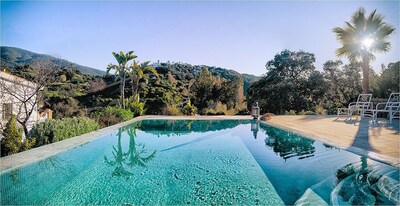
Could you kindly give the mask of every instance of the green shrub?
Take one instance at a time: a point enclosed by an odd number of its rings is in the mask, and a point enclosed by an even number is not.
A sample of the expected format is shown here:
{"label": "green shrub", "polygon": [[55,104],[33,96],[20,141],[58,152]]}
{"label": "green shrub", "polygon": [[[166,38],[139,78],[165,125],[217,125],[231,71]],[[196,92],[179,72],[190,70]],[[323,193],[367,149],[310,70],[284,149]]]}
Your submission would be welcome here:
{"label": "green shrub", "polygon": [[326,115],[327,112],[322,105],[318,105],[315,110],[317,114],[322,115]]}
{"label": "green shrub", "polygon": [[47,120],[45,122],[35,125],[32,130],[30,137],[36,139],[35,146],[39,146],[59,141],[76,136],[90,132],[99,129],[99,124],[95,121],[89,118],[85,117],[74,117],[72,118],[67,118],[56,120],[55,119]]}
{"label": "green shrub", "polygon": [[182,113],[185,115],[193,116],[196,115],[196,107],[193,105],[192,105],[190,100],[189,99],[187,103],[182,109]]}
{"label": "green shrub", "polygon": [[10,119],[6,125],[6,126],[3,133],[4,138],[1,141],[1,156],[5,156],[9,155],[14,154],[20,151],[22,142],[22,132],[23,132],[21,128],[17,128],[16,119],[16,115],[13,114]]}
{"label": "green shrub", "polygon": [[125,101],[127,106],[133,114],[134,117],[143,115],[145,111],[144,107],[145,105],[145,103],[144,102],[140,102],[140,97],[137,93],[135,97],[131,97]]}
{"label": "green shrub", "polygon": [[180,110],[176,104],[168,104],[164,107],[163,112],[163,114],[166,115],[176,116],[181,115],[181,114]]}
{"label": "green shrub", "polygon": [[246,108],[245,108],[238,110],[236,113],[236,115],[250,115],[250,111]]}
{"label": "green shrub", "polygon": [[117,107],[106,107],[103,111],[103,115],[114,115],[119,118],[120,118],[124,121],[125,121],[129,120],[133,118],[133,114],[130,110]]}
{"label": "green shrub", "polygon": [[125,121],[129,120],[133,118],[133,113],[128,109],[123,109],[119,107],[113,107],[109,106],[105,108],[102,111],[95,113],[95,117],[98,121],[101,126],[101,127],[105,127],[109,126]]}
{"label": "green shrub", "polygon": [[213,109],[209,109],[208,111],[207,109],[206,115],[225,115],[224,111],[216,111]]}
{"label": "green shrub", "polygon": [[302,110],[299,114],[300,115],[316,115],[318,114],[312,111],[306,111]]}
{"label": "green shrub", "polygon": [[286,110],[284,114],[287,115],[296,115],[296,111],[292,110],[291,109],[288,113]]}

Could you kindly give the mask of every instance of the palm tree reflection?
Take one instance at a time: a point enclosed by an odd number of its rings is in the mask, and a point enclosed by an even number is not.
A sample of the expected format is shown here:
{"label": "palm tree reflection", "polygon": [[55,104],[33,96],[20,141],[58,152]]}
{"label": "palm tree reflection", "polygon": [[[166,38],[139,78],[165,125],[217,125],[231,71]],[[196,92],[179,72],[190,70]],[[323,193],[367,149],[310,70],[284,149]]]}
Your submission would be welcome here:
{"label": "palm tree reflection", "polygon": [[[115,167],[114,171],[112,172],[112,176],[117,176],[128,177],[134,174],[133,172],[133,168],[138,165],[144,167],[146,167],[145,163],[149,161],[155,157],[156,151],[155,149],[151,154],[147,155],[146,148],[145,144],[143,143],[136,144],[135,137],[137,136],[136,129],[141,125],[137,124],[132,124],[134,125],[129,125],[118,129],[118,134],[117,132],[118,140],[117,146],[113,146],[113,159],[109,159],[104,155],[105,163],[110,166]],[[130,138],[129,143],[129,147],[128,152],[123,152],[122,144],[121,140],[123,132],[126,132]]]}

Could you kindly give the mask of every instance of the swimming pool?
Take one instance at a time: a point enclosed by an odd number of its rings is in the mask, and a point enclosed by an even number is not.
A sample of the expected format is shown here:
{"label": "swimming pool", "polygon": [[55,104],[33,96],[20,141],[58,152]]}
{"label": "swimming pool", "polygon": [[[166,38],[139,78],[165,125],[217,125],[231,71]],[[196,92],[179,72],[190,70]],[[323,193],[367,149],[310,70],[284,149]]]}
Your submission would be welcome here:
{"label": "swimming pool", "polygon": [[117,204],[150,205],[221,204],[260,205],[277,205],[301,203],[334,204],[352,203],[357,204],[399,204],[399,170],[395,168],[316,141],[250,120],[142,120],[104,135],[88,143],[50,157],[41,161],[1,173],[1,205],[10,205],[32,204],[41,205],[58,204],[75,205],[90,204],[113,205]]}

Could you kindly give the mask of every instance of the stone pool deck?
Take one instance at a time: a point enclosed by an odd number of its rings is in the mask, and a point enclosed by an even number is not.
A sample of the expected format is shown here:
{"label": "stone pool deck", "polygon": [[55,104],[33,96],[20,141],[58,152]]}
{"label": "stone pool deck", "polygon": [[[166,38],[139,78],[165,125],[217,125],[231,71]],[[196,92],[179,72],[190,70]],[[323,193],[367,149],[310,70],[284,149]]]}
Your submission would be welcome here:
{"label": "stone pool deck", "polygon": [[342,118],[336,120],[336,116],[292,116],[288,115],[286,116],[274,116],[268,121],[263,123],[293,132],[312,139],[318,140],[333,146],[347,150],[351,152],[370,157],[372,159],[387,163],[400,168],[400,136],[399,129],[400,125],[398,120],[394,120],[390,125],[386,119],[381,119],[376,123],[370,122],[370,118],[359,119],[346,120]]}

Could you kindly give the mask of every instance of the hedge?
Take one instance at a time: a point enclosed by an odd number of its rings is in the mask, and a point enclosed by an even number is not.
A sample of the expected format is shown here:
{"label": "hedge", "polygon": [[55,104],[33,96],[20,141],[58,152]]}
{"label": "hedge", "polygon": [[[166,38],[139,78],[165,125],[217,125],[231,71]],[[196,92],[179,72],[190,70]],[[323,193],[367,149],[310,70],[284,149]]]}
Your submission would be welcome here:
{"label": "hedge", "polygon": [[65,118],[56,120],[54,119],[50,120],[46,120],[45,122],[35,125],[30,133],[30,137],[36,139],[35,147],[59,141],[73,137],[90,132],[96,130],[100,128],[99,124],[96,121],[86,117],[74,117],[72,118]]}

